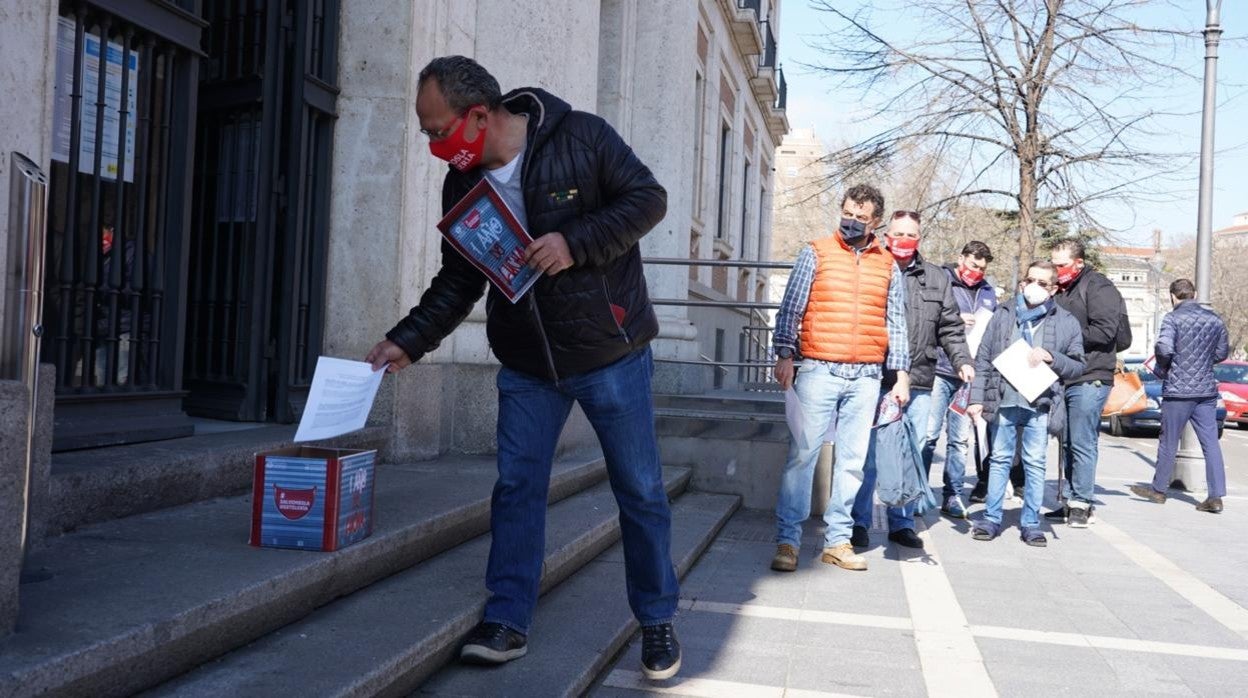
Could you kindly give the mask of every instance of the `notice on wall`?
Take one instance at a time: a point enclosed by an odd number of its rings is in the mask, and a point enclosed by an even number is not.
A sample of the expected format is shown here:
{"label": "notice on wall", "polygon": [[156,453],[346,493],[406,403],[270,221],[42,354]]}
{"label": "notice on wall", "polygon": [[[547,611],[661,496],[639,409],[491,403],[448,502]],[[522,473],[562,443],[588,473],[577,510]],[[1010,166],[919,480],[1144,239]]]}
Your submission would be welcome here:
{"label": "notice on wall", "polygon": [[[104,83],[103,127],[100,169],[101,177],[116,180],[121,167],[119,153],[124,154],[124,181],[133,182],[134,170],[138,83],[140,66],[137,52],[132,51],[128,57],[127,90],[124,109],[127,113],[124,149],[121,144],[120,123],[122,107],[123,45],[117,42],[108,42],[103,50],[98,36],[88,33],[84,35],[82,50],[81,100],[79,105],[80,135],[78,172],[94,175],[99,105],[99,82],[103,63]],[[56,69],[54,96],[52,160],[69,163],[71,154],[75,47],[75,23],[71,18],[61,17],[58,23]]]}

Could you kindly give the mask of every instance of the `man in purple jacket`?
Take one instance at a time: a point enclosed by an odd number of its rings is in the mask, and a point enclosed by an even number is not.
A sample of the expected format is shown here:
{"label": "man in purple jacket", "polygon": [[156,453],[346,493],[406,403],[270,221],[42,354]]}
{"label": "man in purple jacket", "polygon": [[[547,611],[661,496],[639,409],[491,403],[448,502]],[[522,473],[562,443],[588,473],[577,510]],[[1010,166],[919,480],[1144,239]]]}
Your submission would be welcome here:
{"label": "man in purple jacket", "polygon": [[1189,279],[1178,279],[1170,285],[1170,294],[1174,310],[1163,319],[1155,347],[1156,365],[1154,372],[1163,379],[1161,431],[1154,478],[1151,485],[1133,485],[1129,488],[1136,495],[1158,504],[1166,502],[1166,491],[1171,483],[1180,435],[1190,421],[1193,425],[1205,459],[1208,497],[1195,507],[1200,511],[1220,514],[1226,486],[1223,456],[1218,442],[1216,416],[1218,389],[1212,366],[1228,358],[1229,351],[1228,331],[1222,319],[1215,312],[1197,303],[1195,287]]}

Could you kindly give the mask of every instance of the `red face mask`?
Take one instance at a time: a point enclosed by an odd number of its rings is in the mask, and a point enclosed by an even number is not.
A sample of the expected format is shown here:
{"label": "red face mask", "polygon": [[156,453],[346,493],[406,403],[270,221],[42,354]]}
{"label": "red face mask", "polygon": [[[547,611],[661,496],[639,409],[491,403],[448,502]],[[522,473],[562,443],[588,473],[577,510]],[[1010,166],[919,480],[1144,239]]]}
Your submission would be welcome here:
{"label": "red face mask", "polygon": [[894,257],[898,260],[906,261],[911,259],[915,254],[919,245],[919,241],[917,238],[903,237],[888,237],[888,246]]}
{"label": "red face mask", "polygon": [[1058,284],[1064,287],[1068,286],[1079,275],[1080,270],[1073,261],[1070,264],[1057,267],[1057,278]]}
{"label": "red face mask", "polygon": [[435,156],[450,163],[453,167],[462,172],[467,172],[480,164],[484,148],[485,126],[479,127],[476,141],[468,142],[464,135],[472,111],[465,113],[456,129],[445,137],[435,141],[431,141],[429,145],[431,153]]}
{"label": "red face mask", "polygon": [[981,270],[972,269],[961,264],[957,269],[960,279],[968,286],[974,286],[983,280],[985,273]]}

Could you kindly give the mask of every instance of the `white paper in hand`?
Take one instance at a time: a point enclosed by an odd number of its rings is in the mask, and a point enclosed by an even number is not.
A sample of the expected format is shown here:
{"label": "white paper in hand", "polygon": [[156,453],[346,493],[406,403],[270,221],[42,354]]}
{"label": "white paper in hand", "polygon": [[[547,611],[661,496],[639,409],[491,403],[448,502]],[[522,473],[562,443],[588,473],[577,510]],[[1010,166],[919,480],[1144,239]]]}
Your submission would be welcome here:
{"label": "white paper in hand", "polygon": [[318,360],[308,399],[294,441],[299,442],[325,439],[362,429],[365,425],[382,378],[387,370],[373,371],[369,363],[320,356]]}
{"label": "white paper in hand", "polygon": [[981,307],[974,313],[974,323],[967,335],[967,343],[972,359],[977,356],[978,350],[987,329],[989,322],[993,316],[993,311]]}
{"label": "white paper in hand", "polygon": [[1023,339],[1018,339],[991,362],[1006,380],[1027,400],[1032,403],[1057,381],[1058,377],[1047,364],[1042,362],[1035,366],[1031,365],[1029,357],[1033,347]]}

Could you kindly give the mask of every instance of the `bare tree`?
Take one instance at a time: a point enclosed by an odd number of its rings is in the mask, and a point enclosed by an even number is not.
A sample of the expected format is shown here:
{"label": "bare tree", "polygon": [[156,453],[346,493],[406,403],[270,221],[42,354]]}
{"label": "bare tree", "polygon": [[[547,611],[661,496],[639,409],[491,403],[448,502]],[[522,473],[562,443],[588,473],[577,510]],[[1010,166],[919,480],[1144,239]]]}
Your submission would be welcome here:
{"label": "bare tree", "polygon": [[[1243,284],[1242,270],[1238,262],[1248,251],[1248,246],[1241,242],[1216,238],[1210,283],[1212,297],[1208,299],[1213,309],[1223,318],[1227,325],[1232,353],[1242,352],[1248,344],[1248,287]],[[1187,278],[1195,282],[1195,257],[1196,243],[1194,239],[1188,239],[1184,243],[1166,253],[1166,271],[1177,278]]]}
{"label": "bare tree", "polygon": [[1159,94],[1183,74],[1175,66],[1176,49],[1193,33],[1141,25],[1144,9],[1165,0],[910,0],[891,9],[848,11],[844,0],[818,0],[813,4],[830,18],[829,33],[818,44],[826,60],[815,68],[833,77],[843,94],[853,94],[869,112],[867,122],[889,124],[866,138],[830,154],[830,189],[890,167],[917,145],[958,170],[956,181],[949,187],[925,187],[909,205],[933,215],[966,198],[1015,212],[1018,263],[1033,257],[1038,240],[1038,213],[1043,210],[1061,213],[1082,230],[1114,230],[1096,217],[1098,205],[1109,200],[1125,201],[1155,190],[1159,173],[1175,170],[1174,159],[1143,147],[1158,115]]}

